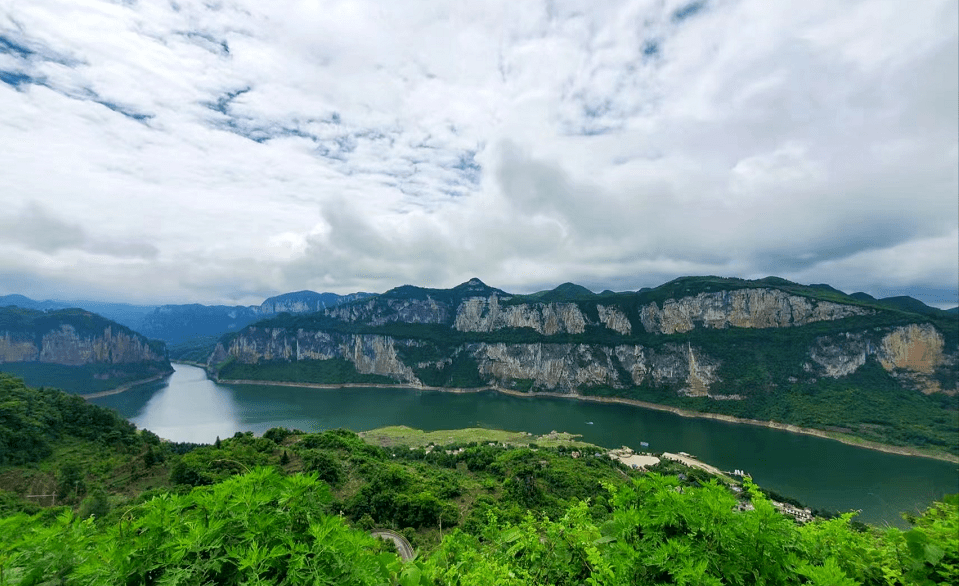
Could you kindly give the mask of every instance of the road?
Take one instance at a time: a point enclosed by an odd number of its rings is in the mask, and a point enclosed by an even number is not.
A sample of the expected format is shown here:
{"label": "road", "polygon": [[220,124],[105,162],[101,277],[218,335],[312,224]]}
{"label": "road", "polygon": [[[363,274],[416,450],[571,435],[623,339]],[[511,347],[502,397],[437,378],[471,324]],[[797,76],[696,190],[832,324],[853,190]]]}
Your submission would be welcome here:
{"label": "road", "polygon": [[394,544],[398,553],[404,562],[412,560],[414,556],[414,552],[412,547],[405,537],[394,531],[382,529],[377,529],[370,532],[372,536],[382,539],[391,540]]}

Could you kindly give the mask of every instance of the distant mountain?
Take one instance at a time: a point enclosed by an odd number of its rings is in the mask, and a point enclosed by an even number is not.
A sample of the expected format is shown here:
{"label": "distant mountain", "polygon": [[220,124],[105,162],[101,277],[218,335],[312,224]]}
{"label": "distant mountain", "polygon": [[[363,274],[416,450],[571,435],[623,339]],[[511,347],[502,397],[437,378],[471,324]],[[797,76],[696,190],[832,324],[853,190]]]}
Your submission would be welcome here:
{"label": "distant mountain", "polygon": [[13,306],[44,311],[72,308],[79,308],[95,313],[129,328],[150,338],[163,341],[174,346],[178,346],[201,340],[211,342],[226,333],[237,331],[256,321],[282,313],[311,313],[374,295],[370,293],[357,293],[345,295],[299,291],[269,298],[258,306],[213,306],[197,304],[139,305],[90,301],[35,301],[22,295],[15,294],[0,297],[0,307]]}
{"label": "distant mountain", "polygon": [[589,297],[595,295],[592,291],[582,286],[568,282],[558,286],[551,290],[541,291],[527,296],[530,298],[546,302],[553,301],[566,301]]}
{"label": "distant mountain", "polygon": [[10,295],[0,296],[0,307],[13,306],[30,309],[40,310],[44,311],[54,309],[64,309],[76,306],[48,300],[44,301],[36,301],[19,294]]}
{"label": "distant mountain", "polygon": [[598,294],[572,283],[530,295],[513,295],[474,279],[447,290],[408,285],[311,314],[282,314],[223,337],[207,361],[209,369],[225,380],[269,380],[318,383],[378,383],[455,388],[493,387],[518,392],[542,392],[625,398],[741,417],[828,429],[839,428],[868,439],[890,443],[937,446],[959,455],[959,429],[947,412],[957,407],[959,324],[955,316],[908,298],[875,299],[863,294],[853,296],[827,285],[807,286],[776,277],[749,280],[710,276],[680,278],[646,291]]}
{"label": "distant mountain", "polygon": [[959,306],[953,308],[945,310],[948,313],[959,314]]}
{"label": "distant mountain", "polygon": [[165,305],[157,307],[151,312],[141,318],[136,328],[141,333],[151,338],[162,340],[174,346],[194,339],[221,335],[238,330],[262,318],[256,306],[210,306],[198,304],[186,304],[184,305]]}
{"label": "distant mountain", "polygon": [[24,378],[29,385],[57,387],[69,392],[86,393],[110,389],[123,384],[173,372],[164,343],[149,339],[118,323],[82,309],[68,309],[44,311],[12,306],[0,308],[0,370]]}
{"label": "distant mountain", "polygon": [[260,315],[268,316],[285,312],[290,313],[311,313],[320,311],[345,303],[373,296],[374,294],[361,292],[345,295],[340,295],[332,293],[318,293],[307,290],[292,292],[269,298],[259,306],[258,311]]}
{"label": "distant mountain", "polygon": [[929,306],[918,300],[908,296],[895,296],[880,299],[879,303],[885,306],[908,312],[930,315],[940,314],[943,310]]}

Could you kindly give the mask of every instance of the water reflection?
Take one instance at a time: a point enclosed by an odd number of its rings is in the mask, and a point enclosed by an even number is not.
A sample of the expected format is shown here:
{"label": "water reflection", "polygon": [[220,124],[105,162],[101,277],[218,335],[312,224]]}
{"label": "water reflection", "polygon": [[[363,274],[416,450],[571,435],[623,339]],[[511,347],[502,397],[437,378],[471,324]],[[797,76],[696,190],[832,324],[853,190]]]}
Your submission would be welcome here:
{"label": "water reflection", "polygon": [[153,395],[139,413],[131,419],[137,426],[151,430],[162,438],[184,442],[211,443],[218,437],[231,437],[240,427],[234,401],[229,391],[208,380],[202,369],[174,364],[175,373],[168,379],[163,387]]}

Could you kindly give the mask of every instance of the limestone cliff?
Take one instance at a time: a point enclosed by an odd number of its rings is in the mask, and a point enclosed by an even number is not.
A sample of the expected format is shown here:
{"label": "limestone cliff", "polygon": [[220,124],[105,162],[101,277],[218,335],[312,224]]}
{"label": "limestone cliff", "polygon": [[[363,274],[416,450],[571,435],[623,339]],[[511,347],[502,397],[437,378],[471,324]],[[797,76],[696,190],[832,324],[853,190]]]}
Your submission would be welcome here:
{"label": "limestone cliff", "polygon": [[470,298],[463,301],[457,309],[454,325],[455,330],[467,332],[486,332],[507,328],[530,328],[541,334],[550,335],[561,333],[584,333],[586,322],[586,318],[575,303],[543,303],[535,304],[501,305],[497,294],[487,298]]}
{"label": "limestone cliff", "polygon": [[446,323],[449,319],[451,314],[449,306],[432,298],[428,297],[424,299],[373,299],[344,305],[326,310],[325,315],[345,322],[362,323],[366,325],[379,326],[391,323],[436,324]]}
{"label": "limestone cliff", "polygon": [[846,317],[872,314],[874,310],[858,306],[816,300],[767,288],[704,293],[691,297],[667,300],[661,304],[651,303],[641,308],[639,316],[644,328],[650,332],[668,334],[689,332],[697,326],[722,329],[730,327],[752,328],[791,327],[804,325],[815,322],[841,319]]}
{"label": "limestone cliff", "polygon": [[[852,374],[865,364],[869,357],[874,357],[885,370],[902,379],[905,384],[916,387],[927,394],[940,391],[952,394],[957,392],[957,388],[944,388],[933,375],[941,369],[955,370],[957,362],[957,352],[946,353],[943,335],[931,324],[910,324],[903,326],[860,332],[847,332],[837,336],[824,336],[817,340],[809,355],[825,376],[836,378]],[[810,373],[814,368],[807,364],[806,369]]]}
{"label": "limestone cliff", "polygon": [[[358,373],[383,375],[408,384],[455,385],[468,370],[470,384],[572,393],[637,388],[666,389],[679,396],[740,400],[751,392],[769,392],[788,384],[812,384],[817,379],[849,376],[873,359],[907,385],[930,393],[940,389],[941,370],[955,364],[958,351],[946,348],[943,334],[930,323],[881,326],[903,321],[902,315],[850,298],[844,303],[840,292],[818,290],[781,281],[739,282],[723,290],[693,291],[664,299],[659,291],[631,294],[585,294],[578,298],[545,294],[517,296],[490,288],[475,278],[452,290],[423,289],[407,286],[373,297],[330,308],[310,322],[276,320],[248,328],[221,344],[210,360],[211,367],[231,360],[246,364],[339,359],[351,362]],[[774,338],[789,359],[774,357],[762,331],[796,330],[796,339]],[[694,330],[716,333],[697,341],[687,338]],[[814,336],[810,325],[836,323],[818,327],[828,334]],[[730,344],[743,346],[744,352],[731,350]]]}
{"label": "limestone cliff", "polygon": [[12,307],[0,308],[0,370],[10,371],[27,377],[30,384],[47,384],[46,373],[51,375],[50,381],[63,386],[63,376],[53,376],[59,366],[73,368],[78,387],[82,387],[84,377],[125,382],[173,371],[162,343],[149,340],[125,327],[92,313],[81,310],[65,310],[45,312]]}

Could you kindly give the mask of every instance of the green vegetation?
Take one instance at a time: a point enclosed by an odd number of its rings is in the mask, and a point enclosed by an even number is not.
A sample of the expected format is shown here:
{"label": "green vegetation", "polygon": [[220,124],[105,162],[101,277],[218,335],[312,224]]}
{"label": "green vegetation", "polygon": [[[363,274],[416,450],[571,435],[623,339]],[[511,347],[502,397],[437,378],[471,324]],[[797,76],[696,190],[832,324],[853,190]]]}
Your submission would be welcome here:
{"label": "green vegetation", "polygon": [[443,430],[428,432],[403,426],[391,426],[363,432],[359,434],[365,441],[383,447],[389,447],[399,445],[411,447],[426,447],[431,445],[444,446],[452,444],[466,445],[471,443],[482,444],[492,443],[526,447],[532,445],[553,448],[561,446],[576,449],[586,448],[605,451],[595,445],[575,440],[581,436],[562,432],[539,436],[530,435],[524,432],[516,432],[479,428],[471,428],[455,430]]}
{"label": "green vegetation", "polygon": [[207,336],[194,338],[177,344],[169,344],[168,349],[171,360],[182,362],[198,363],[202,364],[206,362],[215,349],[219,336]]}
{"label": "green vegetation", "polygon": [[393,380],[386,376],[359,373],[351,362],[343,359],[336,358],[325,360],[302,360],[290,362],[267,362],[255,364],[245,364],[233,361],[219,371],[219,377],[226,380],[261,380],[291,382],[321,382],[329,384],[357,383],[368,384],[391,384]]}
{"label": "green vegetation", "polygon": [[104,445],[131,447],[136,443],[135,426],[113,412],[91,405],[81,398],[50,389],[29,389],[19,379],[0,373],[0,465],[19,464],[36,462],[52,454],[54,444],[59,440],[69,437],[95,441]]}
{"label": "green vegetation", "polygon": [[[56,391],[27,389],[17,380],[2,376],[0,433],[6,454],[0,480],[0,584],[358,584],[442,585],[797,584],[930,584],[959,582],[959,495],[948,497],[911,521],[909,531],[855,525],[850,514],[802,525],[779,513],[759,488],[745,480],[743,493],[734,493],[723,481],[670,461],[647,474],[621,466],[595,447],[571,445],[567,436],[548,448],[550,439],[474,430],[426,433],[405,429],[385,429],[367,434],[387,447],[376,446],[346,429],[310,434],[276,427],[259,438],[244,432],[207,446],[162,442],[150,432],[137,432],[115,414]],[[390,527],[405,535],[418,551],[415,561],[402,563],[388,543],[368,536],[371,527]],[[58,493],[56,504],[22,499],[45,478]],[[500,440],[516,440],[525,446],[507,446]]]}
{"label": "green vegetation", "polygon": [[81,366],[73,366],[50,363],[28,362],[12,362],[0,364],[0,372],[22,379],[28,384],[35,387],[49,387],[62,389],[75,394],[90,394],[114,389],[122,385],[135,383],[173,371],[164,363],[151,362],[125,363],[121,365],[102,363],[92,363]]}

